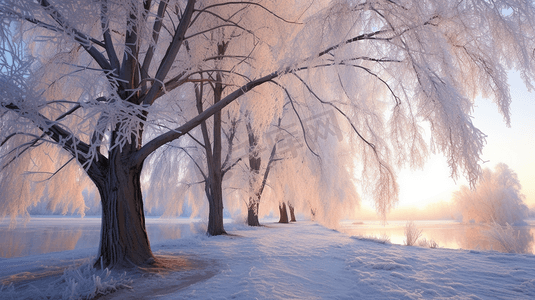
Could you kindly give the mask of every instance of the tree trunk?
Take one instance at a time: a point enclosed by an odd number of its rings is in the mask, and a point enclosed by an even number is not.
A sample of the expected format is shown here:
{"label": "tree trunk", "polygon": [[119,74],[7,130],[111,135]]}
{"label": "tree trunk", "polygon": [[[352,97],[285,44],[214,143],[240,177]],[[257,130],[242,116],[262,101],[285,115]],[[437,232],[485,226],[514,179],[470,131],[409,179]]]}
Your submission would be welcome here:
{"label": "tree trunk", "polygon": [[[248,226],[260,226],[258,218],[259,206],[261,198],[272,164],[275,160],[276,146],[276,142],[273,146],[263,177],[262,182],[258,188],[255,180],[259,180],[261,164],[261,158],[258,148],[258,137],[255,135],[250,123],[247,123],[246,128],[247,128],[249,144],[249,166],[252,176],[250,180],[250,194],[255,196],[249,198],[248,209]],[[280,126],[280,119],[279,124]]]}
{"label": "tree trunk", "polygon": [[[207,159],[210,181],[210,191],[211,197],[208,197],[209,203],[209,219],[207,233],[212,236],[226,234],[223,222],[223,198],[222,183],[223,179],[222,168],[222,128],[221,130],[222,122],[221,110],[213,115],[213,148],[211,152],[211,159]],[[214,95],[214,104],[218,103],[221,99],[223,90],[224,88],[222,84],[222,76],[220,72],[216,72],[216,82],[213,89]],[[218,46],[218,55],[224,55],[226,47],[229,43],[220,43]],[[206,134],[205,141],[209,141],[206,130],[202,134]],[[209,155],[210,151],[207,151],[207,156]],[[210,147],[209,143],[205,146]]]}
{"label": "tree trunk", "polygon": [[110,151],[109,165],[104,167],[102,174],[108,178],[96,178],[90,172],[90,176],[96,184],[101,198],[102,207],[101,236],[98,255],[95,263],[95,267],[127,267],[138,266],[153,263],[154,259],[146,231],[140,180],[142,165],[131,166],[128,162],[131,152],[125,146],[122,151],[117,148]]}
{"label": "tree trunk", "polygon": [[280,216],[279,223],[289,223],[288,218],[287,210],[285,201],[281,203],[279,203],[279,208]]}
{"label": "tree trunk", "polygon": [[294,208],[291,204],[291,203],[288,202],[288,206],[290,213],[290,218],[291,216],[290,222],[296,222],[295,214],[294,212]]}
{"label": "tree trunk", "polygon": [[248,213],[247,222],[249,226],[260,226],[259,219],[258,220],[259,201],[256,201],[252,198],[249,199],[248,208]]}
{"label": "tree trunk", "polygon": [[248,210],[248,217],[247,222],[249,226],[260,226],[258,218],[258,213],[260,201],[261,194],[260,187],[258,187],[256,183],[258,179],[261,165],[261,159],[260,154],[257,148],[258,144],[258,137],[254,133],[252,129],[251,124],[249,122],[245,125],[248,133],[249,149],[249,168],[251,175],[249,183],[249,194],[251,195],[249,198],[249,202],[247,206]]}
{"label": "tree trunk", "polygon": [[215,180],[210,183],[211,186],[209,191],[206,192],[208,197],[209,205],[209,219],[208,223],[207,234],[213,236],[219,235],[226,234],[224,227],[223,220],[223,205],[222,186],[221,177],[218,178],[220,179],[214,178]]}

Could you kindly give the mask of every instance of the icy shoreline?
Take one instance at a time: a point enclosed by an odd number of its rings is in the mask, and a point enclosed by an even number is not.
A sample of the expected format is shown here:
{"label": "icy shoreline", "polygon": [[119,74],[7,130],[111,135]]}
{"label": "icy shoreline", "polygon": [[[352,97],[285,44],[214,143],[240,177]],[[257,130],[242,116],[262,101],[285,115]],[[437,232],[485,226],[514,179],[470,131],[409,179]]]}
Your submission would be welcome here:
{"label": "icy shoreline", "polygon": [[[120,299],[134,296],[138,299],[289,299],[356,299],[360,298],[389,299],[419,299],[423,298],[486,299],[506,298],[527,299],[535,297],[535,256],[527,254],[508,254],[493,252],[422,248],[383,244],[353,238],[311,222],[300,222],[296,224],[269,224],[265,227],[253,228],[236,224],[226,224],[230,236],[208,237],[201,235],[166,241],[153,245],[154,254],[161,257],[182,258],[186,267],[181,272],[154,274],[150,276],[128,274],[132,288],[120,290],[99,299]],[[0,279],[4,284],[15,281],[11,293],[7,287],[0,294],[1,299],[37,299],[50,283],[50,277],[38,275],[49,274],[59,276],[62,269],[89,258],[95,250],[86,249],[7,259],[0,259]],[[17,286],[17,282],[25,283]]]}

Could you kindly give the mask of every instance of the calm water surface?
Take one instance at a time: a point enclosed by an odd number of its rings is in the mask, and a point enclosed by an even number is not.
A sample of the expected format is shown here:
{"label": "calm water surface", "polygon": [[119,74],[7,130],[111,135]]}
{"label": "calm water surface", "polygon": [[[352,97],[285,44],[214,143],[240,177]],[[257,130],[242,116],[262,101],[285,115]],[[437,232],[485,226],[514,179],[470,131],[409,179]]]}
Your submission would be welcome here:
{"label": "calm water surface", "polygon": [[[422,238],[437,242],[439,247],[443,248],[458,249],[481,250],[491,250],[502,251],[503,247],[499,242],[489,237],[488,233],[489,227],[484,225],[476,224],[465,224],[450,220],[432,220],[430,221],[414,221],[415,226],[422,231]],[[392,244],[405,244],[405,227],[408,221],[388,221],[385,226],[379,221],[367,221],[361,222],[345,221],[341,223],[341,231],[352,236],[371,237],[379,238],[383,236],[389,237]],[[514,230],[513,236],[523,250],[522,253],[528,253],[535,254],[535,245],[534,241],[535,231],[535,220],[528,220],[524,226],[513,226]]]}
{"label": "calm water surface", "polygon": [[[99,247],[101,221],[100,217],[89,217],[39,216],[32,216],[25,225],[23,219],[18,219],[15,228],[9,228],[10,222],[9,218],[4,219],[0,224],[0,257],[5,258],[25,256],[60,251],[89,248],[95,248]],[[206,230],[198,219],[180,218],[167,219],[147,217],[146,222],[147,232],[151,245],[166,240],[190,236]]]}
{"label": "calm water surface", "polygon": [[[100,232],[100,217],[94,217],[33,216],[25,225],[21,218],[14,229],[9,228],[10,220],[6,219],[0,222],[0,257],[5,258],[25,256],[60,251],[90,248],[97,248],[99,244]],[[501,245],[492,239],[485,233],[488,227],[476,224],[462,224],[454,221],[440,220],[438,221],[414,221],[416,227],[422,231],[422,237],[437,242],[439,247],[455,249],[492,250],[501,251]],[[166,219],[155,217],[147,217],[146,222],[149,239],[152,245],[171,239],[177,239],[203,233],[207,230],[198,219],[180,218]],[[366,221],[362,222],[344,221],[341,225],[340,231],[352,236],[375,237],[387,236],[393,244],[404,244],[405,238],[404,232],[407,221],[389,221],[385,226],[379,221]],[[514,226],[514,235],[524,252],[535,254],[535,220],[529,220],[525,226]]]}

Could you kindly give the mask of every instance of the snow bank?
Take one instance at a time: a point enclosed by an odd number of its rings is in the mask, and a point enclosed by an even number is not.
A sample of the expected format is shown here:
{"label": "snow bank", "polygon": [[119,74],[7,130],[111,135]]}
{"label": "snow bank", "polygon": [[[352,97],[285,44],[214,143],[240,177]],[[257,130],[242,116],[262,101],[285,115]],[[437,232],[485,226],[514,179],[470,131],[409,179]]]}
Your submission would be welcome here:
{"label": "snow bank", "polygon": [[[428,299],[436,298],[457,299],[532,299],[535,295],[535,255],[409,247],[354,238],[311,222],[299,222],[295,224],[269,224],[265,227],[252,228],[236,224],[226,225],[229,236],[208,237],[201,235],[166,241],[153,246],[154,252],[160,257],[182,257],[178,272],[162,272],[146,275],[126,274],[132,281],[131,288],[122,289],[98,299],[125,299],[133,297],[137,299],[350,299]],[[28,272],[35,272],[43,260],[44,255],[25,258],[0,260],[0,277],[3,283]],[[64,254],[49,254],[57,261],[48,263],[48,268],[60,266],[63,261],[58,257]],[[15,282],[14,288],[21,295],[31,296],[32,289],[20,287]],[[46,283],[43,278],[37,278],[31,283],[39,287]],[[9,270],[8,266],[16,266],[16,270]]]}

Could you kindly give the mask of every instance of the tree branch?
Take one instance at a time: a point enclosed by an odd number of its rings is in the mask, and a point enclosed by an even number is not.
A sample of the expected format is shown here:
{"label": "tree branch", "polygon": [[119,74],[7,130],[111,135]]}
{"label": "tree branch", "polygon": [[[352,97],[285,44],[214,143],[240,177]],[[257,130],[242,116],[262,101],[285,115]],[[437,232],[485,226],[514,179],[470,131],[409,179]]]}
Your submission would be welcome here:
{"label": "tree branch", "polygon": [[261,185],[259,189],[258,194],[259,199],[257,200],[260,200],[260,198],[266,185],[268,176],[270,172],[272,164],[278,160],[275,159],[276,149],[277,143],[275,143],[272,148],[272,149],[264,174]]}
{"label": "tree branch", "polygon": [[231,165],[226,168],[223,169],[221,173],[222,173],[222,177],[235,166],[243,159],[241,158],[240,158],[237,160]]}
{"label": "tree branch", "polygon": [[[100,42],[96,43],[96,40],[87,36],[68,24],[61,14],[46,0],[39,0],[40,5],[46,10],[49,14],[61,27],[63,32],[73,36],[75,40],[82,46],[99,65],[103,70],[108,71],[112,70],[110,63],[106,59],[93,45],[93,43],[98,44],[100,46],[105,47],[105,45]],[[26,19],[31,22],[32,21],[25,18]]]}
{"label": "tree branch", "polygon": [[364,138],[361,133],[357,130],[355,126],[347,114],[346,114],[339,108],[335,105],[330,102],[322,100],[312,89],[303,79],[296,74],[292,74],[297,77],[303,84],[307,89],[320,103],[331,106],[347,120],[352,128],[362,141],[366,143],[373,151],[378,158],[378,153],[375,145]]}
{"label": "tree branch", "polygon": [[107,0],[101,0],[101,24],[103,31],[104,43],[104,47],[108,56],[111,66],[112,70],[115,74],[115,76],[119,76],[120,67],[120,63],[114,48],[110,33],[109,26],[108,11]]}
{"label": "tree branch", "polygon": [[188,2],[172,41],[164,57],[161,62],[155,77],[155,81],[147,94],[142,97],[141,102],[146,105],[151,105],[155,100],[158,93],[163,86],[162,85],[168,73],[171,68],[184,40],[184,37],[189,27],[192,15],[193,15],[195,0],[188,0]]}
{"label": "tree branch", "polygon": [[183,125],[173,130],[167,132],[155,138],[143,146],[132,158],[135,162],[141,162],[149,155],[161,146],[184,135],[197,126],[202,122],[231,103],[239,97],[245,94],[256,87],[265,83],[285,73],[289,72],[289,68],[278,73],[278,71],[247,83],[238,89],[228,95],[215,104],[211,106],[200,114],[190,120]]}
{"label": "tree branch", "polygon": [[[207,162],[209,173],[213,165],[213,156],[212,147],[207,127],[206,120],[203,120],[200,125],[203,138],[204,142],[204,149],[206,154]],[[204,88],[204,84],[196,85],[195,93],[196,99],[196,105],[198,113],[201,114],[203,111],[203,105],[202,100]]]}
{"label": "tree branch", "polygon": [[[146,144],[131,158],[138,163],[142,161],[149,155],[161,146],[184,135],[210,117],[231,103],[239,97],[245,94],[256,87],[272,80],[280,76],[292,72],[295,76],[295,70],[301,70],[308,69],[308,67],[296,68],[288,67],[280,71],[277,71],[255,80],[249,82],[228,95],[220,101],[216,103],[183,125],[173,130],[171,130],[155,138]],[[377,38],[376,36],[387,31],[375,31],[375,32],[359,35],[334,46],[329,47],[318,53],[317,57],[323,56],[333,50],[343,46],[361,40],[370,39],[391,40],[392,38]],[[373,144],[364,139],[352,124],[352,126],[359,136],[364,141],[373,149],[377,156],[378,155]],[[331,103],[325,102],[335,108],[341,114],[348,118],[340,109]],[[311,93],[317,97],[306,83],[305,84]],[[147,97],[146,103],[150,103]],[[192,4],[190,0],[187,5]],[[310,60],[310,58],[303,60],[306,61]],[[298,78],[304,83],[304,81],[299,77]],[[323,101],[319,97],[318,100]],[[155,84],[153,88],[157,85]]]}
{"label": "tree branch", "polygon": [[184,147],[171,146],[171,147],[175,147],[178,149],[182,150],[193,162],[201,174],[204,180],[203,182],[205,182],[207,180],[207,176],[204,172],[200,166],[195,160]]}
{"label": "tree branch", "polygon": [[194,20],[193,19],[192,24],[198,17],[200,15],[204,12],[208,12],[208,9],[217,7],[221,6],[234,5],[242,5],[246,6],[248,5],[255,6],[259,7],[275,17],[283,21],[284,22],[292,24],[302,24],[304,23],[290,21],[283,18],[275,13],[264,6],[258,3],[246,1],[227,1],[229,2],[219,3],[207,6],[201,10],[198,10],[198,14]]}
{"label": "tree branch", "polygon": [[159,3],[156,19],[153,26],[153,30],[152,41],[150,44],[144,59],[141,70],[142,75],[142,79],[149,78],[148,71],[154,55],[154,50],[159,38],[160,31],[163,23],[163,18],[168,4],[168,0],[164,0]]}
{"label": "tree branch", "polygon": [[308,142],[308,140],[306,134],[306,129],[305,129],[301,118],[295,106],[292,98],[288,90],[280,84],[275,81],[271,81],[274,83],[278,86],[284,90],[288,98],[292,108],[297,117],[303,133],[303,137],[309,151],[317,157],[320,158],[318,154],[313,151]]}
{"label": "tree branch", "polygon": [[233,144],[235,137],[239,120],[235,119],[232,119],[231,122],[230,135],[224,132],[228,142],[227,153],[224,161],[222,165],[223,170],[227,165],[230,160],[231,155],[232,157],[233,149],[234,149]]}
{"label": "tree branch", "polygon": [[[138,87],[139,80],[138,67],[139,41],[137,18],[136,12],[131,12],[127,18],[126,31],[125,36],[126,36],[124,44],[125,45],[122,63],[119,76],[120,80],[119,84],[123,87],[120,91],[121,95],[120,95],[123,100],[130,98],[131,92]],[[138,99],[129,100],[138,104]]]}
{"label": "tree branch", "polygon": [[[57,121],[51,121],[40,113],[36,113],[37,116],[42,119],[46,127],[42,126],[34,120],[31,120],[34,124],[54,141],[73,156],[82,165],[92,162],[87,157],[90,151],[90,146],[82,141],[66,130],[60,127]],[[4,106],[5,108],[9,109],[18,114],[22,114],[22,110],[16,105],[11,103]],[[68,112],[59,117],[58,120],[75,111],[79,107],[75,107]],[[98,160],[107,161],[106,157],[97,152]]]}
{"label": "tree branch", "polygon": [[196,138],[189,132],[186,134],[194,141],[202,147],[205,148],[206,146],[200,141]]}
{"label": "tree branch", "polygon": [[[69,160],[54,172],[53,173],[47,172],[46,173],[46,174],[50,174],[50,176],[44,180],[38,181],[36,182],[44,182],[49,180],[56,175],[72,161],[74,160],[74,157],[71,157]],[[27,174],[36,174],[40,173],[43,174],[43,172],[27,172]]]}

